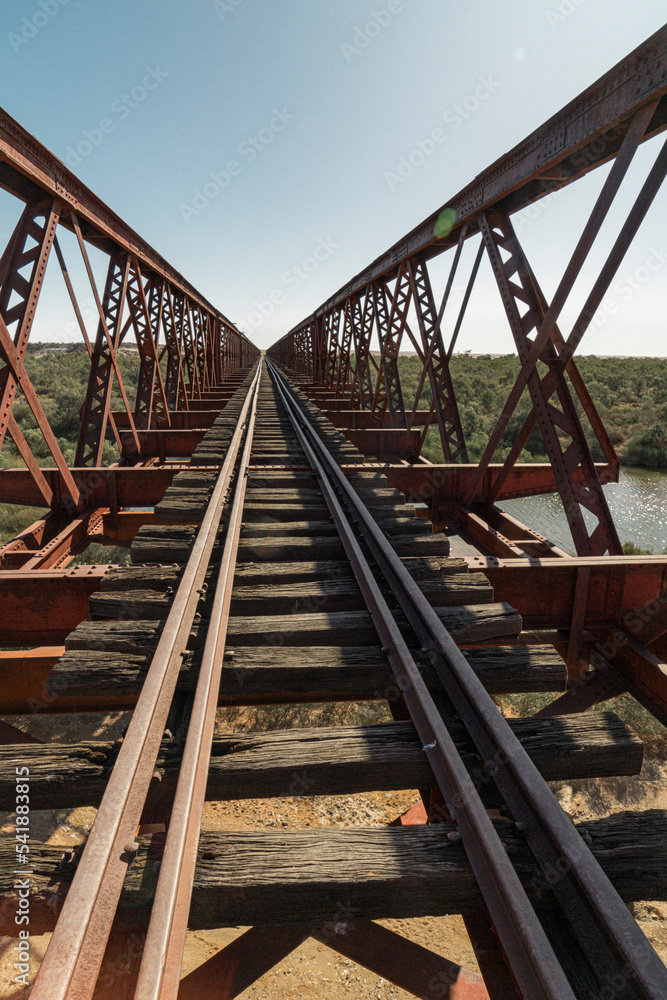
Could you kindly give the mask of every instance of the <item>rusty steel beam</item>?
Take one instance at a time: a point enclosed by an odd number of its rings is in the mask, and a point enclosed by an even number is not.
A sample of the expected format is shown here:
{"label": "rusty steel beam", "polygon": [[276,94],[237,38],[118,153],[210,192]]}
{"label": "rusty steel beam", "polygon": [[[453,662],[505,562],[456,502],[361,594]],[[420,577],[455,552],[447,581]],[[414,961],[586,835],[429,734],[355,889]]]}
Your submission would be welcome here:
{"label": "rusty steel beam", "polygon": [[104,511],[97,508],[88,508],[64,526],[54,537],[35,552],[22,564],[21,569],[25,574],[35,570],[64,566],[86,543],[88,538],[98,532],[102,522]]}
{"label": "rusty steel beam", "polygon": [[103,712],[128,710],[134,707],[138,696],[119,693],[113,695],[97,696],[68,695],[66,688],[53,692],[53,681],[47,690],[47,684],[51,670],[65,651],[64,645],[51,645],[25,649],[0,650],[0,713],[4,715],[24,715],[28,716],[62,714],[77,712]]}
{"label": "rusty steel beam", "polygon": [[389,458],[400,459],[408,461],[415,461],[419,455],[420,443],[420,435],[418,431],[412,431],[401,428],[371,428],[367,429],[350,429],[345,431],[347,439],[365,455],[377,456],[379,462]]}
{"label": "rusty steel beam", "polygon": [[657,650],[657,646],[662,644],[667,633],[667,584],[656,597],[640,606],[636,605],[636,614],[629,626],[635,637],[645,645]]}
{"label": "rusty steel beam", "polygon": [[57,520],[49,516],[40,518],[27,527],[11,540],[0,547],[0,569],[19,566],[33,553],[41,548],[46,541],[54,536],[57,530]]}
{"label": "rusty steel beam", "polygon": [[119,430],[123,457],[131,461],[137,461],[141,458],[145,459],[156,457],[160,459],[186,457],[191,455],[202,440],[206,432],[206,428],[194,429],[171,429],[161,430],[156,429],[146,430],[140,430],[136,432],[136,441],[139,447],[139,452],[135,448],[135,436],[131,431]]}
{"label": "rusty steel beam", "polygon": [[[136,428],[170,428],[170,409],[188,410],[190,394],[199,397],[202,390],[218,389],[227,375],[257,358],[258,351],[233,325],[66,169],[62,163],[0,109],[0,186],[27,204],[0,260],[0,422],[0,448],[8,430],[35,482],[41,503],[71,511],[85,508],[24,367],[22,366],[52,246],[90,358],[89,379],[82,412],[76,465],[100,467],[108,428],[121,446],[110,405],[113,386],[118,386],[124,407],[124,421],[133,438],[132,454],[141,454]],[[98,312],[98,329],[92,345],[56,232],[59,225],[74,233]],[[11,413],[18,385],[22,391],[58,468],[61,481],[56,489],[48,485],[27,442]],[[135,402],[130,403],[116,356],[129,329],[135,332],[141,367]],[[108,255],[109,267],[104,295],[98,291],[87,249],[89,243]],[[161,349],[167,354],[165,380],[160,369]],[[183,381],[184,366],[190,374],[189,386]]]}
{"label": "rusty steel beam", "polygon": [[388,412],[392,427],[407,427],[405,406],[401,387],[398,359],[402,337],[406,327],[411,295],[409,273],[407,265],[399,268],[394,287],[391,292],[386,284],[375,283],[372,287],[381,351],[381,356],[372,405],[373,425],[381,425],[384,414]]}
{"label": "rusty steel beam", "polygon": [[[438,431],[445,462],[467,463],[467,452],[449,365],[484,252],[488,253],[521,361],[520,374],[487,445],[481,462],[460,499],[468,509],[475,501],[500,499],[534,428],[538,425],[554,472],[554,489],[561,497],[578,554],[620,553],[622,549],[578,411],[580,406],[594,432],[613,478],[620,466],[614,448],[572,357],[667,173],[667,145],[660,152],[568,337],[562,335],[556,324],[640,144],[663,131],[667,124],[667,85],[662,68],[667,57],[667,28],[663,28],[446,204],[354,278],[268,351],[271,359],[307,381],[305,391],[331,411],[363,410],[358,422],[335,420],[352,440],[350,429],[391,427],[412,430],[425,386],[430,388],[430,407],[423,420],[417,455],[425,444],[431,423]],[[614,161],[552,300],[548,304],[512,228],[511,215],[532,202],[571,183],[610,159]],[[448,348],[444,345],[442,322],[465,241],[482,235]],[[480,487],[524,389],[530,393],[532,408],[511,448],[492,491]],[[414,348],[421,367],[411,413],[406,412],[397,356],[406,337]],[[426,264],[431,258],[455,248],[439,309]],[[373,386],[372,402],[365,401],[360,387],[367,376]],[[360,354],[349,385],[351,343]],[[379,354],[377,362],[370,350],[371,336],[377,335]],[[511,553],[500,538],[495,554]],[[537,371],[537,362],[546,363],[547,375]],[[328,398],[318,387],[332,390]]]}
{"label": "rusty steel beam", "polygon": [[[176,461],[148,467],[112,467],[101,469],[71,468],[73,479],[88,506],[112,506],[114,495],[118,506],[153,506],[161,501],[175,474],[183,468],[183,463]],[[476,469],[475,465],[454,465],[418,464],[410,466],[388,462],[384,463],[367,463],[366,467],[388,476],[391,485],[404,492],[410,501],[432,503],[436,495],[444,502],[462,502]],[[505,482],[497,501],[551,493],[556,489],[552,468],[548,463],[517,464]],[[0,469],[0,503],[42,507],[48,506],[27,469]],[[490,465],[475,497],[476,504],[491,498],[495,481],[502,469],[502,464]],[[57,470],[42,467],[41,472],[48,487],[57,495],[59,484]],[[605,463],[596,465],[601,482],[617,482],[617,477]],[[360,467],[343,465],[346,471],[353,472]]]}
{"label": "rusty steel beam", "polygon": [[[26,206],[9,243],[1,264],[0,277],[0,314],[5,324],[6,338],[15,349],[15,357],[22,362],[24,358],[43,281],[60,214],[60,205],[56,202],[46,203],[42,200],[36,204]],[[0,448],[3,442],[16,393],[20,373],[12,369],[9,358],[3,357],[5,367],[0,372]]]}
{"label": "rusty steel beam", "polygon": [[4,610],[0,625],[0,645],[5,647],[61,644],[69,633],[82,621],[90,618],[88,603],[90,595],[98,590],[108,565],[74,567],[62,570],[35,570],[24,572],[14,569],[0,570],[0,601]]}
{"label": "rusty steel beam", "polygon": [[[476,465],[419,464],[410,467],[397,465],[378,466],[376,470],[387,475],[390,485],[404,492],[410,502],[431,502],[435,499],[445,502],[463,502],[469,485],[476,473]],[[500,500],[555,492],[557,487],[552,467],[547,463],[522,463],[516,465],[506,480],[500,493],[495,499]],[[475,503],[484,502],[492,497],[495,480],[502,470],[502,465],[498,464],[489,467],[475,497]],[[597,463],[596,468],[601,482],[617,482],[617,473],[604,463]]]}
{"label": "rusty steel beam", "polygon": [[[207,311],[215,314],[234,330],[232,323],[198,292],[196,288],[189,282],[85,185],[52,153],[41,144],[4,110],[0,108],[0,186],[25,202],[41,200],[45,197],[61,200],[79,217],[85,237],[110,255],[118,250],[135,255],[145,268],[147,275],[164,278],[181,293],[189,297]],[[74,228],[66,217],[61,223],[67,228]]]}
{"label": "rusty steel beam", "polygon": [[667,663],[663,656],[640,643],[624,629],[598,629],[593,632],[600,639],[593,652],[593,657],[601,658],[604,666],[608,665],[631,694],[664,725],[667,726]]}
{"label": "rusty steel beam", "polygon": [[129,511],[111,512],[104,514],[102,522],[102,534],[106,540],[112,540],[120,544],[127,545],[131,544],[141,526],[154,523],[154,513],[151,509],[142,511]]}
{"label": "rusty steel beam", "polygon": [[627,685],[620,675],[607,669],[601,669],[599,665],[595,669],[588,672],[582,681],[569,687],[566,692],[535,714],[534,718],[548,718],[556,716],[580,713],[585,711],[597,704],[627,692]]}
{"label": "rusty steel beam", "polygon": [[[111,392],[115,375],[127,414],[131,431],[139,449],[135,423],[118,363],[117,356],[125,330],[122,320],[126,304],[130,266],[129,258],[123,254],[118,254],[110,258],[103,300],[99,296],[83,240],[77,222],[77,234],[99,315],[97,334],[92,353],[88,384],[81,419],[81,425],[75,460],[77,465],[91,465],[97,467],[101,465],[107,426],[110,419]],[[113,421],[111,425],[118,444],[121,445]]]}
{"label": "rusty steel beam", "polygon": [[131,843],[137,829],[155,765],[182,663],[182,657],[198,605],[207,569],[221,521],[251,398],[258,386],[260,362],[252,389],[247,397],[200,529],[193,546],[151,662],[143,687],[81,859],[33,987],[32,996],[37,1000],[72,997],[92,998],[126,871],[124,844]]}
{"label": "rusty steel beam", "polygon": [[[620,148],[632,118],[644,105],[659,102],[641,141],[645,141],[667,129],[667,81],[663,74],[665,54],[667,47],[667,27],[662,27],[572,101],[493,164],[329,298],[297,330],[314,318],[321,316],[379,278],[388,279],[395,277],[402,263],[413,257],[429,258],[456,244],[462,227],[475,221],[479,212],[497,208],[514,213],[551,192],[571,183],[615,157]],[[454,224],[444,226],[443,212]]]}
{"label": "rusty steel beam", "polygon": [[40,743],[41,741],[29,734],[15,727],[3,720],[0,720],[0,744],[7,745],[33,743]]}
{"label": "rusty steel beam", "polygon": [[[7,715],[33,715],[49,709],[54,697],[47,694],[46,685],[49,674],[58,659],[64,652],[64,646],[45,646],[31,649],[15,650],[0,650],[0,713]],[[70,704],[64,711],[70,711],[76,707]]]}
{"label": "rusty steel beam", "polygon": [[135,425],[142,429],[150,427],[152,422],[157,426],[170,426],[169,409],[160,367],[157,347],[162,320],[165,283],[152,281],[145,288],[139,262],[132,257],[127,292],[127,299],[140,357],[140,368],[134,414]]}
{"label": "rusty steel beam", "polygon": [[[171,289],[165,282],[164,291],[164,301],[162,319],[167,357],[165,381],[165,390],[168,406],[173,412],[178,406],[182,396],[182,314],[183,300],[172,293]],[[187,401],[184,402],[187,410]]]}
{"label": "rusty steel beam", "polygon": [[[480,463],[480,478],[499,444],[506,426],[521,396],[531,374],[550,337],[558,336],[556,323],[561,312],[604,221],[622,181],[631,163],[639,143],[655,111],[655,102],[637,112],[633,119],[583,232],[566,268],[549,307],[544,309],[542,319],[525,363],[504,407],[502,416],[492,434]],[[614,450],[597,415],[583,383],[574,366],[570,363],[568,371],[597,434],[603,445],[608,460],[614,460]],[[639,211],[636,222],[637,226],[644,216]],[[593,303],[587,303],[589,316],[595,315],[590,310]],[[531,420],[531,429],[535,422]]]}
{"label": "rusty steel beam", "polygon": [[[73,478],[88,506],[112,507],[114,499],[118,506],[153,506],[161,501],[175,474],[184,467],[182,463],[175,462],[170,464],[147,467],[112,467],[100,469],[71,468]],[[0,503],[42,507],[48,506],[26,469],[0,469]],[[55,493],[58,483],[57,471],[51,468],[40,469],[48,488]]]}
{"label": "rusty steel beam", "polygon": [[664,606],[660,596],[667,593],[667,556],[634,556],[576,557],[564,559],[501,558],[472,556],[467,558],[470,570],[482,570],[493,586],[495,599],[508,602],[518,610],[528,628],[538,624],[542,627],[559,627],[570,620],[573,611],[578,572],[586,568],[590,574],[587,590],[584,625],[588,628],[622,625],[635,637],[645,642],[650,640],[642,630],[659,620]]}
{"label": "rusty steel beam", "polygon": [[[325,416],[338,428],[342,430],[348,437],[351,430],[367,430],[371,427],[372,413],[368,410],[332,409],[326,409],[329,404],[325,399],[318,404]],[[412,415],[411,428],[423,426],[431,421],[431,410],[418,410]],[[391,426],[386,414],[381,426],[386,428]],[[344,405],[349,405],[348,400],[343,400]]]}
{"label": "rusty steel beam", "polygon": [[441,500],[432,506],[431,512],[424,512],[424,516],[433,515],[434,530],[444,530],[453,526],[482,553],[501,558],[519,557],[525,554],[533,556],[560,558],[567,555],[546,538],[507,515],[498,508],[489,504],[479,504],[472,509],[458,503],[448,503]]}
{"label": "rusty steel beam", "polygon": [[205,411],[203,412],[213,411],[217,414],[224,407],[230,396],[222,396],[217,399],[188,399],[184,397],[183,402],[183,409],[194,412]]}
{"label": "rusty steel beam", "polygon": [[51,505],[55,491],[49,487],[36,459],[33,454],[26,440],[12,413],[10,414],[7,422],[8,430],[16,448],[28,471],[32,483],[37,491],[37,495],[41,497],[47,507]]}
{"label": "rusty steel beam", "polygon": [[[11,385],[14,381],[21,384],[22,391],[40,431],[56,465],[63,490],[67,495],[69,503],[75,507],[79,506],[80,498],[55,435],[50,426],[24,366],[23,361],[12,340],[4,320],[0,315],[0,355],[6,364],[7,386]],[[18,446],[18,436],[23,437],[11,413],[11,398],[7,409],[10,429]],[[32,463],[27,462],[29,469]]]}
{"label": "rusty steel beam", "polygon": [[[548,367],[548,375],[541,379],[536,369],[525,379],[546,451],[550,459],[565,512],[578,555],[621,554],[622,548],[595,467],[587,440],[554,344],[550,339],[541,358]],[[498,212],[488,215],[481,213],[479,223],[523,368],[528,365],[532,343],[528,335],[544,321],[546,313],[541,294],[507,214]],[[583,517],[584,510],[595,516],[597,523],[591,530]],[[522,315],[520,308],[527,305],[529,310]],[[563,435],[570,439],[566,446],[562,441]]]}
{"label": "rusty steel beam", "polygon": [[61,513],[52,512],[32,524],[12,540],[0,548],[0,571],[10,569],[25,573],[32,570],[61,567],[82,548],[88,538],[99,531],[103,519],[104,509],[91,507],[69,519]]}
{"label": "rusty steel beam", "polygon": [[[469,462],[468,454],[449,367],[449,362],[443,341],[439,316],[436,312],[436,306],[426,263],[413,261],[408,265],[413,300],[417,313],[424,354],[423,367],[428,376],[435,419],[438,429],[445,462]],[[417,396],[414,405],[415,410],[420,400]]]}
{"label": "rusty steel beam", "polygon": [[7,429],[44,497],[48,499],[43,480],[36,469],[36,463],[29,447],[13,416],[12,410],[19,385],[55,462],[71,503],[77,506],[79,499],[56,438],[52,432],[23,364],[44,278],[60,215],[60,204],[49,200],[27,206],[17,224],[0,263],[0,356],[4,364],[0,374],[0,447],[1,449]]}
{"label": "rusty steel beam", "polygon": [[[204,410],[185,409],[169,411],[170,430],[187,430],[210,429],[218,415],[218,410]],[[129,430],[129,423],[127,415],[121,411],[112,411],[111,415],[119,430]]]}

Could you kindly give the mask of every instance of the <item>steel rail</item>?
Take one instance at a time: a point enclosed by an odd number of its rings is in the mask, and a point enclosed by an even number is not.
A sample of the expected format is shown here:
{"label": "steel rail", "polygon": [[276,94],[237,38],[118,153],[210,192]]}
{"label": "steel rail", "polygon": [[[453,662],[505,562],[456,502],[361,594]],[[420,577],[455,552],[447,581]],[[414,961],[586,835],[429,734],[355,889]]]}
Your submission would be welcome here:
{"label": "steel rail", "polygon": [[[326,472],[342,496],[351,517],[358,523],[370,552],[436,670],[456,714],[460,717],[528,844],[544,872],[545,882],[570,920],[571,927],[593,974],[603,985],[618,975],[635,998],[667,999],[667,970],[582,840],[437,615],[304,415],[292,403],[289,408],[296,418]],[[424,717],[424,685],[411,667],[398,681],[411,714],[414,707]],[[466,797],[452,802],[451,792],[441,786],[453,818],[459,822],[466,851],[476,844],[463,822],[471,801]],[[515,965],[506,941],[509,935],[496,911],[494,922],[517,980],[524,970]],[[443,763],[438,735],[427,752],[432,766]],[[285,397],[284,380],[270,361],[269,367]],[[495,916],[487,897],[489,887],[479,883],[491,912]],[[530,992],[530,986],[524,997],[550,995]],[[359,586],[370,572],[367,564]],[[446,729],[440,718],[440,732]],[[567,991],[555,995],[570,996]]]}
{"label": "steel rail", "polygon": [[244,402],[234,434],[168,616],[82,856],[31,993],[33,1000],[88,1000],[92,997],[127,868],[135,853],[135,835],[154,769],[182,662],[222,515],[260,369],[259,364],[253,382]]}
{"label": "steel rail", "polygon": [[138,1000],[176,1000],[187,928],[214,730],[218,697],[243,511],[257,409],[259,382],[263,366],[260,358],[258,379],[255,384],[242,456],[236,471],[236,482],[221,562],[219,568],[207,634],[171,815],[151,916],[134,997]]}
{"label": "steel rail", "polygon": [[463,844],[523,996],[530,999],[574,1000],[575,996],[477,791],[389,608],[328,477],[332,459],[288,396],[275,368],[269,363],[270,370],[305,454],[315,473],[355,575],[441,791],[459,828]]}

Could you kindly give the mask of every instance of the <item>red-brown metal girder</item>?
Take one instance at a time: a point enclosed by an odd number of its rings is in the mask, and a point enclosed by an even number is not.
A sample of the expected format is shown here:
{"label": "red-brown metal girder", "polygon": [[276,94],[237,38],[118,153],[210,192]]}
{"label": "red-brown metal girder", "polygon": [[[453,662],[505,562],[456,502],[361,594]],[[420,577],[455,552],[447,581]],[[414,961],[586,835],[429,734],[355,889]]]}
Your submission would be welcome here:
{"label": "red-brown metal girder", "polygon": [[200,399],[202,389],[199,372],[198,355],[198,342],[192,304],[189,298],[185,298],[183,305],[183,337],[184,361],[188,376],[188,384],[186,388],[187,396],[191,399]]}
{"label": "red-brown metal girder", "polygon": [[235,330],[235,335],[249,353],[248,358],[257,356],[257,349],[174,268],[91,191],[53,154],[41,144],[4,110],[0,108],[0,187],[31,205],[46,199],[50,202],[56,199],[65,201],[73,213],[61,218],[61,224],[75,231],[74,220],[77,216],[87,238],[109,255],[122,251],[136,256],[146,277],[167,279],[171,288],[195,300],[203,310],[220,318]]}
{"label": "red-brown metal girder", "polygon": [[[16,356],[22,361],[26,352],[33,321],[60,215],[60,202],[42,202],[26,206],[3,255],[0,265],[0,314],[6,326],[7,335],[11,337],[16,350]],[[0,373],[0,449],[3,443],[17,388],[18,379],[5,358],[5,366]]]}
{"label": "red-brown metal girder", "polygon": [[23,363],[51,249],[53,245],[60,212],[60,203],[47,201],[28,205],[22,214],[0,262],[0,356],[5,364],[0,374],[0,449],[8,429],[45,502],[51,503],[51,497],[29,446],[11,412],[19,384],[32,411],[38,426],[53,457],[70,502],[76,506],[80,499],[55,436],[51,430]]}
{"label": "red-brown metal girder", "polygon": [[363,308],[356,298],[357,305],[352,317],[355,348],[355,365],[352,388],[350,399],[350,407],[354,409],[359,407],[363,410],[368,410],[372,407],[373,389],[370,366],[371,342],[374,320],[374,306],[372,289],[368,286],[363,292]]}
{"label": "red-brown metal girder", "polygon": [[[299,326],[324,313],[377,279],[392,280],[403,262],[418,255],[424,259],[437,255],[455,245],[464,226],[472,223],[471,236],[475,231],[475,221],[479,212],[502,206],[508,213],[514,213],[548,194],[573,182],[616,156],[632,118],[645,105],[660,102],[641,141],[658,134],[667,128],[667,81],[663,75],[665,54],[667,50],[667,28],[661,28],[547,121],[490,166],[336,292]],[[443,220],[448,223],[443,234]]]}
{"label": "red-brown metal girder", "polygon": [[[122,316],[125,303],[130,264],[129,256],[122,253],[110,258],[103,299],[98,304],[99,318],[87,389],[82,410],[80,431],[75,460],[77,466],[91,465],[99,468],[102,462],[102,454],[109,416],[113,378],[117,375],[128,415],[130,408],[122,383],[116,357],[122,334]],[[90,284],[94,286],[93,272],[89,270]],[[130,418],[132,431],[136,434],[133,418]]]}
{"label": "red-brown metal girder", "polygon": [[[657,105],[653,102],[635,114],[628,127],[618,153],[550,304],[546,302],[533,274],[532,282],[539,301],[542,316],[529,352],[480,461],[478,473],[479,479],[492,458],[531,374],[548,343],[552,339],[593,429],[609,462],[617,467],[619,463],[612,444],[572,358],[573,354],[607,290],[617,267],[644,217],[662,179],[658,160],[645,183],[605,265],[589,296],[565,345],[556,323],[631,163],[637,148],[655,111]],[[506,471],[511,468],[525,445],[536,423],[536,414],[532,409],[506,460]],[[498,479],[498,489],[502,486],[504,473]]]}
{"label": "red-brown metal girder", "polygon": [[[577,551],[579,555],[620,554],[622,549],[595,467],[586,438],[554,345],[550,339],[541,358],[548,367],[548,375],[542,380],[536,370],[527,378],[527,385],[547,454],[553,467],[559,492]],[[526,364],[532,344],[528,336],[544,318],[542,303],[521,247],[508,217],[496,212],[489,216],[481,214],[478,220],[522,365]],[[583,516],[584,508],[596,518],[597,523],[591,532]],[[575,469],[583,473],[583,483],[574,480]],[[565,449],[561,443],[563,434],[571,440]]]}
{"label": "red-brown metal girder", "polygon": [[[71,470],[74,481],[89,505],[111,506],[110,483],[114,481],[119,506],[152,506],[160,501],[175,475],[183,466],[178,461],[164,465],[92,469],[74,466]],[[476,465],[455,465],[417,464],[411,467],[402,464],[383,463],[371,465],[372,470],[387,475],[391,485],[405,493],[410,502],[431,503],[437,494],[442,501],[462,502],[476,470]],[[516,466],[504,484],[499,500],[547,494],[557,490],[553,472],[549,463],[521,463]],[[22,468],[0,469],[0,502],[29,506],[48,506],[28,470]],[[501,465],[496,464],[489,467],[476,495],[476,503],[489,500]],[[40,468],[40,472],[48,489],[59,499],[61,486],[57,472],[54,468]],[[605,463],[597,463],[597,470],[602,482],[616,482],[616,477]],[[197,426],[197,411],[192,409],[189,427]],[[354,466],[343,466],[352,472]]]}
{"label": "red-brown metal girder", "polygon": [[[5,324],[4,320],[0,315],[0,355],[5,362],[9,380],[20,385],[24,396],[54,460],[67,502],[75,508],[79,506],[80,496],[57,440],[52,430],[16,347]],[[36,467],[36,463],[21,431],[13,417],[10,401],[7,425],[18,448],[45,500],[48,496],[44,491],[44,478]]]}
{"label": "red-brown metal girder", "polygon": [[[389,411],[392,427],[406,427],[407,423],[398,367],[398,357],[411,297],[408,267],[404,265],[399,270],[392,294],[388,291],[386,284],[378,282],[373,284],[374,303],[381,354],[372,407],[373,415],[373,423],[377,426],[383,419],[385,412]],[[386,301],[390,296],[391,304]]]}
{"label": "red-brown metal girder", "polygon": [[159,363],[157,347],[162,318],[164,295],[164,283],[149,282],[147,295],[138,261],[132,257],[128,276],[127,299],[140,358],[140,366],[134,413],[135,426],[139,429],[148,429],[152,424],[170,427],[169,410]]}
{"label": "red-brown metal girder", "polygon": [[[409,264],[409,277],[422,340],[424,355],[439,434],[445,462],[469,462],[468,455],[447,356],[445,349],[426,263],[413,260]],[[415,398],[414,408],[419,403]]]}

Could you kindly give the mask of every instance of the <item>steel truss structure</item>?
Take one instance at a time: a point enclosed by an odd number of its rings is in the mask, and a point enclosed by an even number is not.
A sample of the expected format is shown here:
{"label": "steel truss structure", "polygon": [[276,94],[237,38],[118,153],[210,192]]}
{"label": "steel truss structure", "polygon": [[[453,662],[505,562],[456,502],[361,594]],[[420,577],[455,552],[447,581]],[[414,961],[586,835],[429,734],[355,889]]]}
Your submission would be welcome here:
{"label": "steel truss structure", "polygon": [[[353,431],[353,440],[366,454],[418,460],[429,426],[436,426],[446,465],[470,463],[449,365],[483,257],[488,256],[521,364],[520,374],[460,501],[468,508],[476,501],[499,499],[533,430],[538,426],[579,556],[619,554],[622,549],[600,484],[617,480],[619,461],[573,358],[667,172],[667,148],[661,150],[567,338],[559,331],[558,320],[640,143],[663,131],[667,123],[667,87],[664,74],[667,33],[664,28],[481,175],[348,283],[268,351],[272,358],[307,381],[312,396],[341,428]],[[612,166],[551,301],[547,301],[512,224],[511,215],[612,160]],[[480,241],[457,316],[444,320],[466,240]],[[397,357],[402,346],[415,351],[422,366],[413,406],[406,408]],[[525,390],[531,409],[502,467],[494,468],[492,459]],[[442,290],[436,295],[428,264],[445,253],[451,264]],[[595,467],[581,417],[586,418],[607,462]],[[493,469],[493,487],[484,489],[484,479]]]}
{"label": "steel truss structure", "polygon": [[[381,475],[411,503],[421,502],[436,531],[457,531],[480,552],[466,561],[491,581],[495,602],[507,602],[520,620],[512,644],[554,646],[567,666],[568,688],[540,715],[568,715],[628,691],[667,725],[667,557],[624,557],[602,485],[618,480],[619,461],[573,358],[667,172],[667,147],[663,146],[571,330],[560,331],[563,309],[640,144],[667,128],[667,33],[664,28],[365,269],[268,351],[270,364],[238,329],[17,123],[0,111],[0,185],[25,206],[0,260],[0,447],[9,434],[24,464],[0,470],[0,503],[40,506],[45,515],[0,549],[0,714],[133,710],[133,719],[104,798],[92,842],[34,995],[93,997],[93,974],[125,958],[133,936],[147,934],[143,918],[112,921],[137,830],[178,843],[164,852],[159,901],[140,971],[136,953],[129,962],[141,983],[125,995],[182,999],[209,994],[235,997],[311,936],[417,995],[478,999],[568,995],[557,981],[518,990],[505,961],[516,934],[499,941],[484,909],[464,917],[485,980],[369,920],[335,921],[333,937],[311,922],[254,926],[179,982],[180,947],[185,936],[198,833],[216,705],[269,704],[251,685],[220,690],[222,655],[248,474],[327,472],[327,506],[356,561],[355,577],[373,598],[377,618],[393,643],[399,630],[355,537],[356,525],[385,573],[426,654],[433,635],[464,677],[468,667],[351,485],[353,474]],[[154,510],[186,463],[193,477],[215,475],[211,496],[198,531],[148,675],[139,691],[56,690],[47,683],[72,631],[91,616],[89,603],[110,567],[70,565],[92,539],[127,545],[154,520]],[[450,365],[483,260],[490,264],[520,363],[520,372],[479,462],[471,463]],[[74,465],[69,467],[25,367],[26,353],[48,263],[61,272],[91,362]],[[220,523],[228,528],[214,599],[217,626],[209,629],[198,682],[195,736],[173,817],[145,803],[148,786],[161,777],[154,767],[191,630],[207,591],[205,579]],[[545,296],[511,220],[516,212],[606,163],[611,168],[553,297]],[[602,939],[574,874],[567,875],[568,947],[589,949],[598,974],[623,967],[625,931],[637,929],[619,900],[612,901],[614,938]],[[262,368],[269,368],[309,466],[281,465],[271,444],[279,420],[274,413],[257,452],[275,465],[252,464],[251,452]],[[558,492],[578,554],[573,558],[496,506],[502,499]],[[253,379],[224,459],[198,468],[196,450],[236,391]],[[365,464],[334,458],[308,429],[298,386],[367,457]],[[95,305],[97,329],[90,337],[59,236],[64,228],[74,237]],[[544,942],[524,933],[522,952],[509,963],[529,982],[552,961]],[[54,463],[42,468],[12,412],[19,395],[24,396]],[[452,819],[434,787],[399,825]],[[548,795],[540,838],[564,824],[553,849],[579,839]],[[139,376],[134,399],[127,394],[118,355],[128,339],[136,342]],[[402,347],[414,349],[419,363],[416,398],[406,400],[398,357]],[[530,409],[505,461],[492,460],[523,397]],[[452,317],[452,292],[470,239],[477,243],[460,308]],[[648,972],[636,954],[642,996],[663,996],[649,979],[664,972],[651,952]],[[541,433],[548,464],[518,461],[535,428]],[[521,921],[522,890],[497,877],[492,893],[515,895],[510,909]],[[428,431],[437,435],[445,461],[436,465],[421,456]],[[0,720],[0,744],[35,739]],[[109,258],[104,285],[93,274],[91,246]],[[442,747],[423,729],[419,745],[437,761]],[[401,686],[392,710],[399,721],[411,695]],[[475,731],[483,745],[482,707],[472,698]],[[119,460],[104,467],[105,441],[117,445]],[[324,700],[319,690],[297,691],[292,700]],[[386,698],[386,691],[362,686],[358,698]],[[346,527],[337,513],[341,498],[354,513]],[[451,266],[439,283],[433,261],[440,257]],[[605,461],[594,462],[589,442],[592,431]],[[606,920],[607,896],[599,896],[589,895]],[[524,794],[512,772],[509,790],[517,801]],[[412,671],[412,652],[395,642],[407,665]],[[425,721],[443,729],[439,707]],[[503,770],[512,770],[512,753],[501,751]],[[490,826],[485,807],[475,821]]]}
{"label": "steel truss structure", "polygon": [[[250,363],[259,352],[235,326],[16,122],[0,111],[0,185],[26,204],[0,259],[0,447],[9,433],[29,473],[38,504],[52,510],[21,537],[0,549],[0,566],[23,564],[26,568],[50,565],[91,533],[100,514],[66,462],[26,370],[24,360],[49,262],[61,271],[91,363],[75,460],[76,469],[100,469],[105,441],[110,431],[119,449],[122,463],[151,464],[148,433],[155,429],[180,431],[198,422],[195,413],[216,403],[227,376]],[[75,234],[97,313],[97,332],[91,341],[58,236],[59,228]],[[58,472],[54,475],[41,469],[12,412],[19,389],[30,408]],[[136,339],[140,368],[135,400],[128,398],[117,357],[128,336]],[[97,286],[88,250],[92,246],[108,255],[108,269],[104,289]],[[114,387],[122,399],[123,409],[113,413],[111,403]],[[61,545],[63,531],[69,535],[69,545]]]}
{"label": "steel truss structure", "polygon": [[[170,428],[180,413],[195,408],[219,388],[226,375],[248,364],[259,353],[246,337],[149,246],[3,111],[0,115],[0,185],[25,203],[23,213],[7,244],[0,263],[0,349],[4,366],[0,376],[3,391],[0,441],[8,430],[30,469],[34,468],[11,416],[18,383],[31,408],[72,499],[78,503],[75,489],[22,364],[26,351],[52,250],[61,270],[91,362],[75,465],[98,468],[108,426],[122,449],[117,426],[128,426],[139,457],[143,449],[137,432],[155,427]],[[75,233],[98,314],[97,334],[91,344],[58,238],[58,226]],[[116,355],[129,334],[135,337],[140,360],[139,382],[135,400],[128,400]],[[96,286],[87,246],[103,250],[110,257],[104,290]],[[124,405],[121,421],[110,411],[110,398],[115,381]]]}

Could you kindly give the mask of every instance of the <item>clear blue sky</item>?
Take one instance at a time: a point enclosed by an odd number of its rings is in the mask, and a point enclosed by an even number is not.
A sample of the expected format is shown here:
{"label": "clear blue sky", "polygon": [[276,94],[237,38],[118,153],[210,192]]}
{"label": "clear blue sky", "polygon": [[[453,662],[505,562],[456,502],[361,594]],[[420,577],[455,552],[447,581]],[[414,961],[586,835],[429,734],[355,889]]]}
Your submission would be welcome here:
{"label": "clear blue sky", "polygon": [[[261,346],[268,346],[377,255],[657,29],[665,17],[660,0],[390,0],[309,0],[68,0],[6,0],[0,11],[0,103],[47,147],[69,162],[80,177]],[[617,291],[615,306],[584,342],[584,353],[665,355],[666,256],[649,281],[631,295]],[[552,292],[603,177],[599,170],[520,225],[525,244],[544,289]],[[513,349],[497,295],[487,273],[460,344],[461,349],[500,352]],[[75,336],[62,290],[51,282],[38,312],[35,338],[61,340]],[[630,277],[652,252],[667,247],[664,225],[667,194],[663,191],[625,263]],[[447,139],[404,183],[392,179],[400,160],[440,125]],[[658,149],[655,140],[642,150],[608,230],[619,223]],[[454,108],[473,93],[483,80],[485,97],[466,120]],[[7,195],[0,197],[0,232],[7,235],[17,212]],[[272,294],[281,301],[268,318],[257,317],[257,302],[265,304]],[[300,267],[317,246],[320,262],[310,275]],[[586,274],[590,283],[602,257],[596,253]]]}

